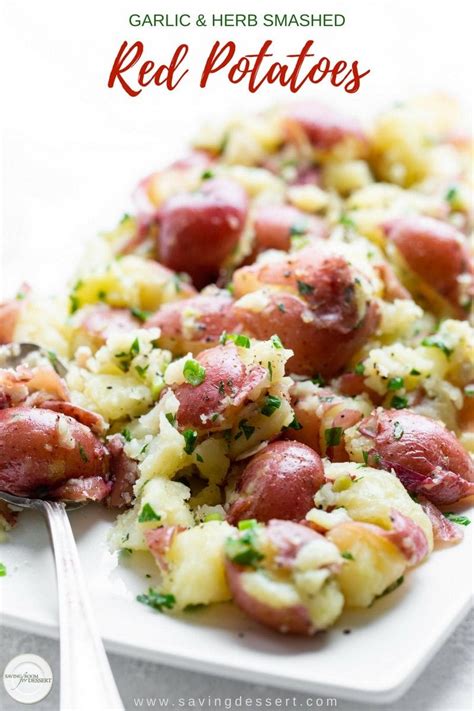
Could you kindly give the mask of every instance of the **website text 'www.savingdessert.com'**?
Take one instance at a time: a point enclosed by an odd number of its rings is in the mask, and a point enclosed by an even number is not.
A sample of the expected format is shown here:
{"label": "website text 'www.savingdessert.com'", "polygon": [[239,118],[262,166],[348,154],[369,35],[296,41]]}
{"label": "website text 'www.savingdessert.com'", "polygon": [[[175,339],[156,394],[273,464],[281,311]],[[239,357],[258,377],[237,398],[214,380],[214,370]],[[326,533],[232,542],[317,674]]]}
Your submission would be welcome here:
{"label": "website text 'www.savingdessert.com'", "polygon": [[137,708],[170,708],[193,709],[295,709],[337,708],[337,698],[311,697],[302,700],[294,696],[282,697],[245,697],[241,696],[227,697],[221,697],[203,696],[172,699],[168,697],[133,697],[133,706]]}

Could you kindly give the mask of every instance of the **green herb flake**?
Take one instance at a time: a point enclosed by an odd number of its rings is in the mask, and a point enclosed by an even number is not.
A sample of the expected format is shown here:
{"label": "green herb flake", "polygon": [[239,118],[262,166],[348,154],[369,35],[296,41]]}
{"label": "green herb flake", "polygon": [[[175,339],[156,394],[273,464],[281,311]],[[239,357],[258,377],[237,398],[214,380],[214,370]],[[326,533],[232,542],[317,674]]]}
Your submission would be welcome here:
{"label": "green herb flake", "polygon": [[336,446],[340,444],[341,439],[343,431],[343,427],[333,427],[325,430],[325,442],[327,447]]}
{"label": "green herb flake", "polygon": [[122,437],[124,438],[126,442],[130,442],[132,439],[132,435],[129,429],[125,428],[121,431],[121,432]]}
{"label": "green herb flake", "polygon": [[311,380],[312,383],[317,385],[321,387],[324,387],[325,385],[325,380],[318,372]]}
{"label": "green herb flake", "polygon": [[296,415],[295,415],[292,421],[287,427],[295,430],[301,430],[303,427],[299,421],[297,420]]}
{"label": "green herb flake", "polygon": [[273,367],[271,361],[268,361],[267,363],[267,367],[269,374],[269,379],[271,383],[273,379]]}
{"label": "green herb flake", "polygon": [[293,224],[290,228],[289,233],[291,237],[305,235],[308,230],[308,223],[306,222],[300,222],[302,223],[297,223]]}
{"label": "green herb flake", "polygon": [[455,186],[451,186],[447,191],[445,195],[445,200],[452,206],[453,204],[458,202],[459,196],[459,189]]}
{"label": "green herb flake", "polygon": [[261,413],[265,416],[270,417],[281,405],[281,400],[279,397],[268,395],[265,398],[263,407],[261,409]]}
{"label": "green herb flake", "polygon": [[226,554],[233,562],[243,566],[247,566],[256,567],[257,563],[264,558],[263,554],[255,547],[255,528],[249,528],[243,532],[238,538],[228,538],[226,544]]}
{"label": "green herb flake", "polygon": [[408,405],[408,400],[405,396],[394,395],[392,399],[391,400],[391,407],[398,410],[406,408]]}
{"label": "green herb flake", "polygon": [[427,347],[432,347],[440,349],[446,356],[448,359],[453,352],[454,351],[445,344],[445,343],[438,335],[432,335],[422,340],[421,345]]}
{"label": "green herb flake", "polygon": [[247,336],[240,334],[229,334],[224,331],[221,335],[219,339],[220,344],[223,345],[230,341],[234,343],[237,347],[250,348],[251,343],[249,338]]}
{"label": "green herb flake", "polygon": [[201,175],[201,179],[204,180],[212,179],[214,176],[214,172],[208,169],[206,170],[204,170]]}
{"label": "green herb flake", "polygon": [[70,294],[69,297],[69,311],[71,315],[75,313],[80,307],[80,305],[79,298],[74,294]]}
{"label": "green herb flake", "polygon": [[347,215],[343,213],[339,219],[339,223],[346,227],[351,228],[355,228],[355,222]]}
{"label": "green herb flake", "polygon": [[255,430],[255,426],[249,425],[247,420],[244,419],[240,421],[238,426],[241,431],[247,440],[251,439],[250,438],[253,434]]}
{"label": "green herb flake", "polygon": [[365,371],[365,367],[363,362],[358,362],[360,363],[357,363],[354,369],[354,372],[358,375],[363,375]]}
{"label": "green herb flake", "polygon": [[207,606],[203,603],[198,603],[192,604],[190,603],[183,608],[183,612],[190,613],[198,611],[206,607]]}
{"label": "green herb flake", "polygon": [[375,600],[376,599],[386,596],[386,595],[391,593],[394,591],[403,584],[404,580],[404,576],[401,576],[384,590],[380,595],[376,596]]}
{"label": "green herb flake", "polygon": [[153,315],[151,311],[142,310],[142,309],[136,307],[132,307],[130,310],[132,315],[140,321],[143,322],[147,321],[150,316]]}
{"label": "green herb flake", "polygon": [[199,463],[203,463],[204,461],[203,457],[198,453],[196,453],[196,459]]}
{"label": "green herb flake", "polygon": [[138,522],[141,523],[152,521],[161,521],[161,516],[155,512],[152,506],[148,503],[146,503],[141,510],[138,518]]}
{"label": "green herb flake", "polygon": [[254,529],[257,524],[257,520],[255,519],[245,519],[238,522],[238,529],[242,531],[243,530],[252,529],[253,527]]}
{"label": "green herb flake", "polygon": [[465,396],[470,398],[474,397],[474,384],[470,384],[466,386],[465,385],[464,392]]}
{"label": "green herb flake", "polygon": [[148,369],[150,364],[149,364],[145,366],[136,365],[135,368],[136,371],[140,378],[144,378],[146,373]]}
{"label": "green herb flake", "polygon": [[193,359],[188,359],[185,363],[183,369],[183,374],[186,381],[194,387],[198,386],[204,382],[206,376],[206,372],[205,367],[201,366],[199,362]]}
{"label": "green herb flake", "polygon": [[0,563],[0,577],[5,577],[7,574],[7,569],[5,565],[6,564]]}
{"label": "green herb flake", "polygon": [[168,412],[170,413],[166,413],[165,416],[169,423],[173,426],[175,425],[176,421],[176,416],[174,413]]}
{"label": "green herb flake", "polygon": [[297,285],[298,291],[302,296],[306,296],[313,293],[314,289],[315,288],[311,285],[305,282],[298,280],[297,281]]}
{"label": "green herb flake", "polygon": [[87,463],[89,460],[89,458],[84,448],[80,443],[78,446],[80,457],[81,457],[82,461]]}
{"label": "green herb flake", "polygon": [[394,423],[393,430],[393,435],[395,440],[399,440],[403,437],[404,431],[403,427],[399,421],[395,421]]}
{"label": "green herb flake", "polygon": [[222,521],[223,519],[223,515],[217,512],[213,512],[206,515],[203,519],[205,523],[212,521]]}
{"label": "green herb flake", "polygon": [[139,341],[137,336],[132,343],[130,349],[130,353],[133,357],[139,353],[140,351],[140,346]]}
{"label": "green herb flake", "polygon": [[404,378],[399,376],[397,376],[389,379],[388,386],[388,390],[396,390],[400,389],[404,387]]}
{"label": "green herb flake", "polygon": [[470,525],[471,521],[467,516],[461,515],[456,514],[452,512],[446,512],[442,515],[450,521],[458,524],[463,526],[467,526]]}
{"label": "green herb flake", "polygon": [[188,454],[192,454],[196,446],[198,436],[197,432],[191,429],[187,429],[183,431],[183,435],[185,442],[184,451]]}
{"label": "green herb flake", "polygon": [[164,609],[172,609],[176,601],[175,596],[171,594],[163,594],[149,587],[148,593],[139,595],[135,598],[138,602],[145,604],[160,612]]}
{"label": "green herb flake", "polygon": [[342,558],[345,558],[343,559],[354,561],[355,559],[351,552],[347,551],[345,551],[341,553]]}
{"label": "green herb flake", "polygon": [[368,466],[369,458],[369,452],[368,452],[364,450],[362,453],[364,462],[365,467],[366,466]]}
{"label": "green herb flake", "polygon": [[275,334],[271,336],[271,340],[272,344],[275,349],[283,349],[284,347],[282,342],[279,336]]}
{"label": "green herb flake", "polygon": [[421,372],[414,368],[412,368],[410,372],[410,375],[414,376],[418,376],[421,375]]}

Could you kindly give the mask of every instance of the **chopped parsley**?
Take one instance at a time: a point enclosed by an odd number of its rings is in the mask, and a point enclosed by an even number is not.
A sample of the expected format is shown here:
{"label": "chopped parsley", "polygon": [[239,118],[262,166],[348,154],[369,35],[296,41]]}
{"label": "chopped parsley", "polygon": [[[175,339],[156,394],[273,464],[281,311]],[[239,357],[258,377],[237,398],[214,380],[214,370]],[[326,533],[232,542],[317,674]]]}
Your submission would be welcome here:
{"label": "chopped parsley", "polygon": [[421,375],[421,372],[414,368],[412,368],[410,372],[410,375],[414,376],[418,376]]}
{"label": "chopped parsley", "polygon": [[82,460],[83,461],[87,463],[89,460],[89,458],[84,448],[80,443],[78,446],[80,456]]}
{"label": "chopped parsley", "polygon": [[201,179],[204,180],[212,179],[214,176],[214,172],[208,169],[206,170],[204,170],[201,175]]}
{"label": "chopped parsley", "polygon": [[217,521],[222,521],[223,519],[223,515],[217,512],[207,514],[204,518],[204,522]]}
{"label": "chopped parsley", "polygon": [[315,373],[317,374],[312,378],[311,382],[321,387],[323,387],[325,384],[325,380],[319,373]]}
{"label": "chopped parsley", "polygon": [[297,223],[293,224],[290,228],[289,233],[291,237],[305,235],[308,230],[308,226],[306,222],[300,222],[302,223]]}
{"label": "chopped parsley", "polygon": [[305,296],[313,293],[314,289],[315,288],[311,285],[305,282],[298,280],[297,281],[297,285],[298,291],[301,295]]}
{"label": "chopped parsley", "polygon": [[271,336],[271,340],[272,344],[275,349],[283,349],[284,347],[282,342],[279,336],[275,334]]}
{"label": "chopped parsley", "polygon": [[197,436],[198,438],[197,432],[191,429],[187,429],[183,431],[183,435],[185,442],[184,451],[188,454],[192,454],[196,446],[197,440]]}
{"label": "chopped parsley", "polygon": [[345,558],[343,559],[354,561],[355,559],[351,552],[347,551],[345,551],[341,553],[342,558]]}
{"label": "chopped parsley", "polygon": [[129,442],[132,440],[132,436],[130,430],[126,428],[124,428],[121,432],[122,437],[126,440],[125,441]]}
{"label": "chopped parsley", "polygon": [[295,415],[292,421],[287,427],[295,430],[301,430],[303,427],[299,421],[297,420],[296,415]]}
{"label": "chopped parsley", "polygon": [[247,336],[240,334],[228,334],[224,331],[221,335],[219,341],[224,346],[227,342],[232,341],[236,346],[246,348],[250,348],[251,342],[250,344],[250,340]]}
{"label": "chopped parsley", "polygon": [[402,426],[399,421],[395,421],[394,423],[393,430],[393,435],[395,440],[399,440],[403,437],[404,431],[403,427]]}
{"label": "chopped parsley", "polygon": [[273,379],[273,367],[271,361],[268,361],[267,363],[267,367],[269,374],[269,379],[271,383]]}
{"label": "chopped parsley", "polygon": [[403,409],[407,407],[408,405],[408,400],[405,396],[394,395],[391,401],[391,406],[396,409]]}
{"label": "chopped parsley", "polygon": [[455,186],[451,186],[448,190],[445,195],[445,200],[452,206],[454,205],[453,204],[457,203],[459,199],[459,189]]}
{"label": "chopped parsley", "polygon": [[118,364],[120,368],[123,372],[128,372],[130,368],[131,362],[136,355],[140,352],[140,345],[137,336],[132,343],[128,352],[122,352],[115,354],[115,358],[119,361]]}
{"label": "chopped parsley", "polygon": [[79,309],[80,305],[79,298],[74,294],[70,294],[69,297],[69,311],[71,315],[73,314]]}
{"label": "chopped parsley", "polygon": [[175,596],[171,594],[164,594],[157,591],[150,587],[147,593],[136,596],[136,600],[141,603],[145,604],[160,612],[164,609],[172,609],[176,601]]}
{"label": "chopped parsley", "polygon": [[339,219],[339,223],[349,228],[355,228],[355,223],[349,216],[344,213],[343,213]]}
{"label": "chopped parsley", "polygon": [[380,598],[394,591],[399,587],[401,586],[404,581],[404,576],[401,576],[384,590],[380,595],[376,596],[375,600],[376,599]]}
{"label": "chopped parsley", "polygon": [[465,385],[464,392],[465,396],[468,397],[474,397],[474,384],[470,384],[466,386]]}
{"label": "chopped parsley", "polygon": [[6,564],[0,563],[0,577],[3,577],[7,575],[7,569],[5,565]]}
{"label": "chopped parsley", "polygon": [[147,522],[152,521],[161,521],[161,516],[156,513],[152,506],[147,502],[142,508],[139,515],[138,520],[139,523]]}
{"label": "chopped parsley", "polygon": [[101,301],[105,301],[107,296],[107,292],[104,290],[99,290],[97,293],[97,298]]}
{"label": "chopped parsley", "polygon": [[166,413],[165,416],[169,423],[173,426],[175,425],[176,421],[176,416],[174,413],[168,412],[170,413]]}
{"label": "chopped parsley", "polygon": [[143,379],[148,369],[150,364],[145,365],[147,366],[143,366],[137,365],[136,364],[135,369],[138,375]]}
{"label": "chopped parsley", "polygon": [[389,379],[388,385],[388,389],[391,390],[396,390],[400,389],[404,387],[404,378],[399,376],[397,376]]}
{"label": "chopped parsley", "polygon": [[268,395],[265,398],[264,404],[260,412],[265,416],[270,417],[281,405],[281,400],[279,397]]}
{"label": "chopped parsley", "polygon": [[203,463],[204,461],[203,457],[198,453],[196,453],[196,459],[199,463]]}
{"label": "chopped parsley", "polygon": [[354,372],[358,375],[363,375],[365,370],[365,367],[363,362],[358,362],[360,363],[357,363],[354,369]]}
{"label": "chopped parsley", "polygon": [[421,345],[427,347],[434,347],[439,349],[445,354],[448,359],[454,350],[448,347],[444,341],[437,335],[432,335],[422,340]]}
{"label": "chopped parsley", "polygon": [[226,552],[231,561],[239,565],[256,567],[256,564],[264,558],[263,554],[255,547],[255,527],[246,529],[238,538],[228,538],[226,544]]}
{"label": "chopped parsley", "polygon": [[456,523],[460,525],[466,526],[470,525],[471,521],[469,518],[463,515],[458,515],[452,512],[446,512],[442,515],[450,521]]}
{"label": "chopped parsley", "polygon": [[141,309],[136,307],[132,307],[130,310],[132,315],[139,320],[139,321],[144,322],[151,316],[152,312],[144,310]]}
{"label": "chopped parsley", "polygon": [[199,364],[199,362],[193,359],[188,359],[185,363],[183,369],[183,374],[186,381],[194,387],[198,386],[204,382],[206,375],[206,371],[204,367]]}
{"label": "chopped parsley", "polygon": [[325,442],[327,447],[339,445],[343,431],[342,427],[333,427],[331,428],[325,429]]}
{"label": "chopped parsley", "polygon": [[364,462],[365,467],[366,466],[368,466],[369,458],[369,452],[368,452],[364,450],[362,453]]}
{"label": "chopped parsley", "polygon": [[249,440],[251,436],[252,436],[255,430],[255,427],[249,424],[247,420],[244,419],[240,421],[238,426],[240,431],[244,435],[246,440]]}
{"label": "chopped parsley", "polygon": [[245,519],[238,522],[238,529],[242,531],[243,530],[245,530],[253,528],[257,525],[257,520],[255,519]]}

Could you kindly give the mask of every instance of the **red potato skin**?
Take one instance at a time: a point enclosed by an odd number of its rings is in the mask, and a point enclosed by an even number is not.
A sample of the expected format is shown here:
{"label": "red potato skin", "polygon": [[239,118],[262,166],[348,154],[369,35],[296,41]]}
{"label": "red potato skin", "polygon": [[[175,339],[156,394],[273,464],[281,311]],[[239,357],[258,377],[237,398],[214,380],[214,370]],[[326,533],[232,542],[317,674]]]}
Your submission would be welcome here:
{"label": "red potato skin", "polygon": [[256,212],[254,221],[255,245],[258,252],[270,249],[289,251],[291,244],[292,228],[298,227],[299,233],[318,238],[325,238],[328,234],[328,229],[324,219],[307,214],[290,205],[265,205],[258,208]]}
{"label": "red potato skin", "polygon": [[[232,312],[233,300],[228,292],[222,290],[214,294],[200,294],[192,298],[166,304],[143,324],[145,328],[159,327],[161,329],[160,344],[174,353],[182,353],[190,351],[195,354],[206,348],[218,345],[220,335],[224,332],[233,332],[237,324]],[[185,323],[186,314],[191,311],[194,315],[194,325],[192,332]]]}
{"label": "red potato skin", "polygon": [[[222,428],[218,421],[213,422],[210,418],[213,414],[225,415],[229,411],[242,405],[254,389],[266,376],[267,372],[262,366],[254,366],[248,370],[239,357],[237,349],[232,343],[203,351],[197,356],[197,360],[205,369],[206,374],[203,382],[199,385],[195,386],[185,383],[176,387],[174,392],[180,404],[177,413],[177,420],[180,427],[209,431]],[[223,402],[229,398],[231,402]],[[201,417],[208,418],[203,421]]]}
{"label": "red potato skin", "polygon": [[133,498],[133,486],[139,475],[138,462],[128,457],[124,450],[124,439],[119,433],[108,439],[107,446],[110,456],[110,474],[112,485],[107,501],[107,505],[112,508],[123,509],[131,505]]}
{"label": "red potato skin", "polygon": [[448,223],[430,217],[420,216],[411,216],[394,220],[384,225],[385,232],[389,240],[394,244],[405,260],[411,270],[434,289],[453,306],[460,310],[460,317],[466,317],[466,313],[460,308],[459,299],[459,286],[458,277],[464,274],[474,274],[473,265],[468,251],[464,243],[464,235]]}
{"label": "red potato skin", "polygon": [[87,477],[80,479],[70,479],[58,488],[48,492],[48,498],[61,500],[78,502],[85,501],[93,501],[97,502],[102,501],[110,494],[112,486],[112,482],[106,481],[99,475],[94,477]]}
{"label": "red potato skin", "polygon": [[129,309],[113,308],[104,304],[100,304],[88,310],[84,313],[83,317],[79,323],[79,328],[85,332],[96,343],[97,347],[104,344],[108,337],[113,334],[119,332],[126,332],[139,327],[140,323],[131,313]]}
{"label": "red potato skin", "polygon": [[246,220],[248,205],[248,201],[245,191],[235,182],[225,179],[212,179],[205,182],[199,192],[176,195],[168,199],[160,210],[160,227],[157,244],[159,260],[169,268],[188,273],[197,289],[216,280],[220,269],[226,259],[237,245]]}
{"label": "red potato skin", "polygon": [[[251,618],[266,626],[276,630],[281,633],[304,635],[312,635],[317,632],[308,614],[306,608],[302,605],[274,608],[255,599],[244,590],[241,577],[243,573],[252,569],[237,564],[226,558],[225,562],[227,578],[234,602]],[[292,522],[273,519],[267,523],[266,531],[276,550],[275,562],[279,567],[290,570],[295,557],[304,545],[320,537],[320,534],[309,527]]]}
{"label": "red potato skin", "polygon": [[[23,496],[40,496],[72,479],[98,477],[107,479],[108,461],[108,451],[89,429],[71,417],[45,409],[21,407],[14,407],[0,411],[0,490]],[[69,448],[61,439],[58,427],[60,423],[66,425],[68,433],[74,439],[74,448]]]}
{"label": "red potato skin", "polygon": [[[452,433],[441,423],[408,410],[384,410],[379,408],[357,426],[361,433],[372,439],[373,450],[380,458],[380,467],[389,470],[393,469],[408,491],[425,496],[430,501],[435,504],[453,503],[474,493],[474,463],[467,452]],[[395,436],[396,432],[402,433],[397,440]]]}
{"label": "red potato skin", "polygon": [[[371,302],[361,323],[351,330],[321,326],[317,316],[309,322],[305,321],[309,306],[299,297],[285,292],[269,293],[269,303],[258,313],[243,308],[237,305],[234,306],[234,314],[239,322],[238,331],[263,340],[269,339],[273,334],[278,333],[285,347],[293,350],[294,354],[287,363],[287,372],[292,373],[313,376],[318,373],[325,377],[333,377],[340,372],[376,329],[380,318],[377,306]],[[327,319],[320,315],[330,324],[331,315]],[[333,314],[334,321],[336,313],[329,307]]]}
{"label": "red potato skin", "polygon": [[288,137],[292,140],[300,141],[303,135],[314,147],[323,150],[331,149],[348,138],[357,139],[362,145],[366,144],[366,138],[359,122],[347,115],[315,102],[308,101],[294,105],[287,112],[285,123]]}
{"label": "red potato skin", "polygon": [[305,445],[294,441],[278,441],[268,445],[251,459],[244,469],[236,487],[240,497],[229,507],[226,520],[233,525],[244,519],[255,519],[260,522],[267,522],[272,519],[300,521],[314,505],[314,496],[324,482],[324,471],[321,459],[318,454]]}

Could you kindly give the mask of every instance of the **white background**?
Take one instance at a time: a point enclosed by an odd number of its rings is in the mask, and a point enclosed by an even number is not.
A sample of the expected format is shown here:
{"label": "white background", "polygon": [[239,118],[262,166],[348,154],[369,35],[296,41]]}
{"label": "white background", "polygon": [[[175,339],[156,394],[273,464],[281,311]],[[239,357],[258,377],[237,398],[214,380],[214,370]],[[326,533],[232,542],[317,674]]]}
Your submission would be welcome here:
{"label": "white background", "polygon": [[[86,239],[101,229],[111,227],[128,206],[129,194],[139,178],[183,152],[184,143],[204,120],[266,106],[289,98],[286,89],[268,86],[251,96],[243,86],[230,86],[221,74],[205,91],[198,88],[198,71],[214,40],[235,39],[242,54],[257,51],[264,39],[273,39],[276,59],[300,48],[308,38],[316,41],[316,51],[335,59],[359,60],[362,69],[372,69],[354,96],[324,84],[304,89],[302,96],[322,99],[363,117],[391,102],[434,90],[449,91],[470,108],[472,79],[472,35],[471,2],[460,0],[357,0],[309,1],[173,0],[83,0],[74,3],[57,0],[4,0],[4,50],[2,91],[3,145],[3,247],[0,291],[10,295],[24,279],[45,292],[52,289],[70,273]],[[338,12],[347,16],[344,28],[300,29],[136,29],[126,23],[130,12],[178,12]],[[190,73],[174,93],[151,87],[134,100],[118,89],[107,89],[108,73],[122,40],[144,40],[147,58],[168,62],[176,45],[183,41],[190,45]],[[465,625],[447,654],[428,670],[412,694],[397,708],[454,711],[470,707],[469,665],[465,665],[469,628]],[[152,665],[113,663],[125,690],[136,676],[141,680],[135,691],[154,692]],[[203,676],[198,693],[238,693],[240,686],[232,682],[216,682]],[[181,682],[185,693],[192,693],[181,673],[167,674],[165,688],[170,694]],[[24,652],[25,637],[13,634],[7,640]],[[44,642],[46,657],[56,654],[51,645]]]}

